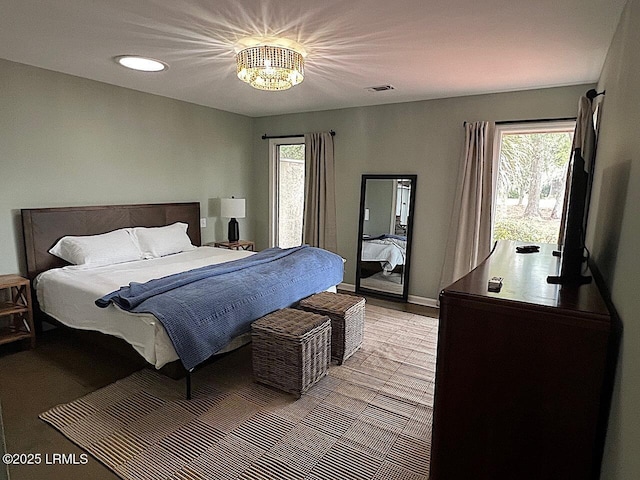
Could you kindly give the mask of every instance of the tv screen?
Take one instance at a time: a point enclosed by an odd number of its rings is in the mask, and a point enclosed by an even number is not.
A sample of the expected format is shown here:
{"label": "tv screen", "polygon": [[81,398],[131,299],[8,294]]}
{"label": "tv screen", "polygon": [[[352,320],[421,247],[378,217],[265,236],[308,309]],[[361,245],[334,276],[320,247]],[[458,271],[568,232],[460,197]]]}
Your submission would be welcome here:
{"label": "tv screen", "polygon": [[571,167],[568,173],[570,175],[568,204],[566,211],[564,237],[562,242],[560,254],[561,258],[560,276],[551,276],[546,279],[550,283],[568,285],[584,284],[591,282],[591,276],[582,275],[586,264],[584,240],[586,227],[586,214],[589,197],[590,175],[585,168],[585,162],[580,148],[576,148],[573,153],[571,161]]}
{"label": "tv screen", "polygon": [[597,128],[599,121],[599,103],[593,101],[598,97],[605,94],[605,90],[600,93],[592,89],[579,99],[572,155],[569,171],[568,188],[568,195],[564,212],[564,231],[559,243],[560,251],[553,254],[561,256],[560,272],[558,276],[551,276],[546,280],[550,283],[572,285],[577,285],[591,282],[591,277],[584,274],[587,265],[586,261],[588,252],[585,243],[590,197],[593,178],[597,139]]}

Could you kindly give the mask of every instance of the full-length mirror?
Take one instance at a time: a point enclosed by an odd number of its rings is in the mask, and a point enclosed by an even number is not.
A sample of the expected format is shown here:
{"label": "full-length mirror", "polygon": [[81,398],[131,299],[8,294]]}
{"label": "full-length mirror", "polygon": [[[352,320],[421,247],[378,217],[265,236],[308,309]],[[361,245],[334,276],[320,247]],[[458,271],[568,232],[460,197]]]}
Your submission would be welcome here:
{"label": "full-length mirror", "polygon": [[410,263],[410,255],[416,181],[417,175],[362,175],[361,190],[356,280],[356,293],[371,294],[407,301],[408,290]]}

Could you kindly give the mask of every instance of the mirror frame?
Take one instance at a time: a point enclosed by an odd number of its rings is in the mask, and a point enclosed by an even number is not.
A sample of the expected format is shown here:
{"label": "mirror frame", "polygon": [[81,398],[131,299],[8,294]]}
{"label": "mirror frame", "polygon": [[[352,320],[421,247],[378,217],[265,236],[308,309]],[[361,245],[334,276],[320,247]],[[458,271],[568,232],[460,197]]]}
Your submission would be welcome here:
{"label": "mirror frame", "polygon": [[[413,230],[416,184],[417,186],[417,174],[363,174],[361,183],[359,218],[358,239],[357,244],[356,281],[355,292],[359,294],[369,295],[382,298],[407,302],[409,293],[409,285],[410,265]],[[403,293],[398,294],[376,290],[361,286],[361,270],[362,240],[364,228],[365,198],[367,180],[390,180],[407,179],[411,180],[411,186],[409,212],[409,218],[407,228],[407,239],[404,270]]]}

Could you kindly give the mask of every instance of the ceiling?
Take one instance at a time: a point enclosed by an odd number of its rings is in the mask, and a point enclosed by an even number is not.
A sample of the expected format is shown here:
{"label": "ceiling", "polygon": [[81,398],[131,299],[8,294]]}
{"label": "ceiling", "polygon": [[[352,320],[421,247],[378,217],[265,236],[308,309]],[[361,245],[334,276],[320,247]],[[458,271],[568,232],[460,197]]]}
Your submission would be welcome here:
{"label": "ceiling", "polygon": [[[0,23],[0,58],[254,117],[259,116],[321,110],[596,82],[625,0],[332,0],[2,0]],[[299,42],[307,51],[304,82],[286,92],[256,91],[236,78],[234,52],[238,41],[249,36],[276,36]],[[171,65],[167,72],[146,74],[125,69],[114,62],[112,57],[123,54],[139,54],[159,59]],[[396,89],[372,94],[366,88],[390,84]]]}

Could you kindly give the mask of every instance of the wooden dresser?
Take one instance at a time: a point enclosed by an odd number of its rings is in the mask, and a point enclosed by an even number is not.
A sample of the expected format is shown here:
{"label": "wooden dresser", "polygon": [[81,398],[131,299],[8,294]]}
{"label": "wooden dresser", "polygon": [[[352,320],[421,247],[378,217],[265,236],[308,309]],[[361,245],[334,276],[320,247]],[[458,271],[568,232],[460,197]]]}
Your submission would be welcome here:
{"label": "wooden dresser", "polygon": [[[539,253],[518,254],[514,248],[522,243],[499,242],[490,256],[473,271],[444,290],[441,295],[430,480],[460,480],[597,479],[601,456],[599,419],[612,318],[595,283],[572,288],[548,284],[545,277],[558,274],[559,259],[552,256],[554,246],[542,245]],[[501,292],[488,292],[488,281],[493,276],[504,277]]]}

